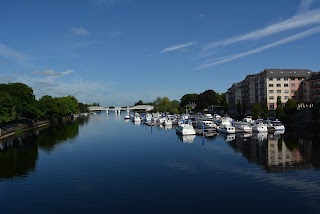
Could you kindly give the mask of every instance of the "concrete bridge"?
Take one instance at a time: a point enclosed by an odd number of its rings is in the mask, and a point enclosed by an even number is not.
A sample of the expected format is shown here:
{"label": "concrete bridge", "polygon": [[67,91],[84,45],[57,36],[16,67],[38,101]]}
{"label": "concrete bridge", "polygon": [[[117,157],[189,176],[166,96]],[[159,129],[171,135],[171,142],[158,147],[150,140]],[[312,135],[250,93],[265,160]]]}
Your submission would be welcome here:
{"label": "concrete bridge", "polygon": [[127,111],[127,112],[131,111],[140,110],[146,111],[150,111],[154,109],[154,106],[148,105],[136,105],[138,106],[126,107],[120,107],[110,108],[106,107],[92,106],[89,107],[89,111],[106,111],[106,113],[109,113],[109,111],[113,111],[117,114],[120,114],[122,110],[123,111]]}

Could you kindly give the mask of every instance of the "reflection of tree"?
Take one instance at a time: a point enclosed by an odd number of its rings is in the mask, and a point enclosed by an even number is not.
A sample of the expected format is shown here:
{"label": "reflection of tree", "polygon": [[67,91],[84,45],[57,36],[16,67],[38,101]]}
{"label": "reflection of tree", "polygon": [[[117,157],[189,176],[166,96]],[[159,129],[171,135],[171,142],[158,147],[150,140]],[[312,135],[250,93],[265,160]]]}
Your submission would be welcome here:
{"label": "reflection of tree", "polygon": [[[52,151],[55,147],[58,144],[74,138],[78,135],[79,120],[76,120],[75,122],[52,127],[36,131],[35,134],[31,132],[22,136],[8,139],[0,143],[0,179],[11,178],[18,176],[26,176],[27,174],[35,169],[38,156],[38,146],[48,151]],[[87,122],[87,120],[80,120],[83,124]]]}
{"label": "reflection of tree", "polygon": [[24,176],[35,169],[36,161],[38,157],[38,150],[37,143],[35,143],[31,135],[25,135],[18,138],[13,139],[9,139],[1,143],[0,158],[0,179],[7,178],[11,178],[17,176]]}
{"label": "reflection of tree", "polygon": [[79,120],[76,120],[76,121],[72,123],[64,124],[48,128],[49,129],[42,130],[40,135],[38,135],[37,140],[39,147],[47,151],[52,151],[55,147],[56,145],[65,141],[68,140],[75,138],[79,133]]}

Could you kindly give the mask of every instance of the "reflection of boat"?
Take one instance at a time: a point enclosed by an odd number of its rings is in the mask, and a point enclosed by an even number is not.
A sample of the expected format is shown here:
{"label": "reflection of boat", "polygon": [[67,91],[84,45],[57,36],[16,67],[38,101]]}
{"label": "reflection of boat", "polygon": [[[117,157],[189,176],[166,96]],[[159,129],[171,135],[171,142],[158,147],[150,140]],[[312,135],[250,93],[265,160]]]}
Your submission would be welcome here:
{"label": "reflection of boat", "polygon": [[195,135],[196,133],[192,125],[190,124],[181,124],[177,126],[176,131],[178,133],[184,136],[185,135]]}
{"label": "reflection of boat", "polygon": [[236,136],[236,134],[226,134],[225,136],[224,134],[225,140],[225,141],[229,142],[235,140]]}
{"label": "reflection of boat", "polygon": [[260,141],[267,140],[268,133],[266,132],[254,132],[253,134],[253,138],[259,140]]}
{"label": "reflection of boat", "polygon": [[171,128],[174,126],[171,125],[166,125],[163,127],[167,130],[173,129]]}
{"label": "reflection of boat", "polygon": [[187,143],[193,143],[194,139],[195,139],[195,135],[178,135],[178,137],[182,142]]}
{"label": "reflection of boat", "polygon": [[133,123],[136,125],[141,125],[141,121],[134,121]]}
{"label": "reflection of boat", "polygon": [[236,136],[241,138],[244,139],[249,139],[252,135],[252,133],[248,133],[242,132],[244,133],[237,133]]}
{"label": "reflection of boat", "polygon": [[268,130],[267,125],[263,123],[263,120],[259,119],[260,120],[256,120],[252,127],[252,131],[257,132],[268,132]]}

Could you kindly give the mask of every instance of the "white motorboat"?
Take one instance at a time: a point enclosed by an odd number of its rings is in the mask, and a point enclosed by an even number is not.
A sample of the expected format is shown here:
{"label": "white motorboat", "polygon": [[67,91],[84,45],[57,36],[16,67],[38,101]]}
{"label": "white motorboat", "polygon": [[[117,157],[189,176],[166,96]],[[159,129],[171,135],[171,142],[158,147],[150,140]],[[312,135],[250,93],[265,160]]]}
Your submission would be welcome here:
{"label": "white motorboat", "polygon": [[196,133],[192,125],[188,123],[189,124],[186,124],[182,123],[184,124],[179,124],[176,129],[176,132],[182,135],[195,135]]}
{"label": "white motorboat", "polygon": [[197,128],[212,129],[216,129],[217,127],[217,126],[213,121],[207,120],[202,120],[204,121],[200,121],[197,125]]}
{"label": "white motorboat", "polygon": [[242,132],[252,132],[252,125],[250,123],[246,122],[235,122],[234,125],[235,123],[235,128],[241,131]]}
{"label": "white motorboat", "polygon": [[172,122],[170,119],[167,119],[162,123],[166,126],[172,126],[173,123]]}
{"label": "white motorboat", "polygon": [[245,119],[244,117],[242,121],[248,123],[253,123],[254,122],[252,118],[252,116],[246,116]]}
{"label": "white motorboat", "polygon": [[268,132],[268,129],[267,124],[264,123],[263,120],[259,119],[257,120],[253,123],[252,130],[254,132]]}
{"label": "white motorboat", "polygon": [[275,121],[271,121],[272,124],[275,129],[275,131],[284,131],[285,130],[285,126],[277,119]]}
{"label": "white motorboat", "polygon": [[217,131],[220,132],[230,134],[235,134],[235,127],[231,125],[223,124],[222,124],[217,127]]}
{"label": "white motorboat", "polygon": [[139,122],[140,123],[141,122],[141,118],[139,114],[135,114],[132,119],[132,120],[134,123],[138,123]]}
{"label": "white motorboat", "polygon": [[125,115],[124,119],[127,120],[131,119],[130,115]]}

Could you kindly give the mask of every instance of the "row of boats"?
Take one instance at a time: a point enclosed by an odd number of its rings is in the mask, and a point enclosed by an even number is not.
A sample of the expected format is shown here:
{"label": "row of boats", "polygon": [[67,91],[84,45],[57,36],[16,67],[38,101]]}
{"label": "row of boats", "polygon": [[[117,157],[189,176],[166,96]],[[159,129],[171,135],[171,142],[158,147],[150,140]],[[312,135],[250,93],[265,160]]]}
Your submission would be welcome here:
{"label": "row of boats", "polygon": [[261,119],[253,120],[251,116],[247,116],[241,121],[235,121],[227,115],[223,117],[217,114],[212,115],[208,114],[186,115],[187,114],[180,115],[158,114],[160,113],[149,114],[149,113],[141,115],[137,113],[133,115],[126,115],[125,118],[127,120],[131,119],[135,123],[143,122],[149,125],[160,124],[165,126],[169,126],[176,125],[176,133],[183,135],[194,135],[197,133],[196,130],[201,131],[205,135],[215,132],[220,132],[229,134],[233,134],[237,132],[249,133],[254,132],[273,132],[277,131],[284,132],[286,127],[278,120],[265,120]]}

